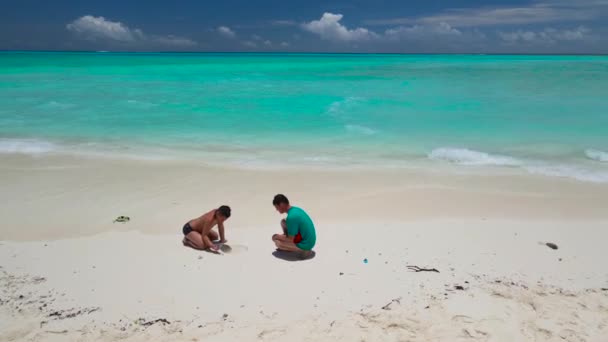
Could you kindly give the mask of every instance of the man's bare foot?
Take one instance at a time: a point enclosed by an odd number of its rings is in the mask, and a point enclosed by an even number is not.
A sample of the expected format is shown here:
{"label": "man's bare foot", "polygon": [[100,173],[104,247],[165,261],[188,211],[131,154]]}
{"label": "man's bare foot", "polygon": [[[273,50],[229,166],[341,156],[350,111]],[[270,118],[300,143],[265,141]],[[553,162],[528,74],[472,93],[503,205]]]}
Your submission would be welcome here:
{"label": "man's bare foot", "polygon": [[313,254],[314,252],[311,250],[306,250],[308,251],[304,251],[297,253],[299,254],[299,258],[303,260],[306,259],[310,258]]}

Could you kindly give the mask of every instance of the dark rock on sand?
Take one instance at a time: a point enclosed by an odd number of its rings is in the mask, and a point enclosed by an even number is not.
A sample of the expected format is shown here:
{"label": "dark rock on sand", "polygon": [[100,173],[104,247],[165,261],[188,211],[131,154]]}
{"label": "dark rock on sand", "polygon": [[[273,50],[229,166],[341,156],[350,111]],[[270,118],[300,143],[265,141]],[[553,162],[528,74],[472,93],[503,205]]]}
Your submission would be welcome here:
{"label": "dark rock on sand", "polygon": [[555,250],[559,249],[558,248],[558,246],[556,244],[549,242],[545,244],[547,245],[545,246],[547,246],[552,249]]}

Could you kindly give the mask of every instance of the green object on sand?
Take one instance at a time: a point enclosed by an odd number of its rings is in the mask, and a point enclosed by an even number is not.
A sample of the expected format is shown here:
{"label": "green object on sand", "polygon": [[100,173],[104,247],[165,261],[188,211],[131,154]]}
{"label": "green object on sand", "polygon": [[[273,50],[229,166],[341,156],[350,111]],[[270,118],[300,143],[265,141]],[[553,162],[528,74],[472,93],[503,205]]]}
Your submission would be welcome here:
{"label": "green object on sand", "polygon": [[113,222],[113,223],[118,222],[125,223],[130,221],[130,217],[126,216],[118,216]]}

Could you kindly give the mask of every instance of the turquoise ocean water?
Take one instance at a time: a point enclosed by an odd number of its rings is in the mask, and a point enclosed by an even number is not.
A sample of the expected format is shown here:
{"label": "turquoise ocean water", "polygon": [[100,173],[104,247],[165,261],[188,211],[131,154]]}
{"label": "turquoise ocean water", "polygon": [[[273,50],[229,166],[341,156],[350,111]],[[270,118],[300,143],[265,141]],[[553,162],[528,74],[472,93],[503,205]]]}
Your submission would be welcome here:
{"label": "turquoise ocean water", "polygon": [[608,182],[608,57],[596,56],[367,55],[289,54],[179,54],[2,52],[0,56],[0,153],[44,154],[67,153],[161,159],[192,159],[249,167],[407,167],[415,165],[453,165],[464,168],[502,167],[520,169],[532,173],[595,182]]}

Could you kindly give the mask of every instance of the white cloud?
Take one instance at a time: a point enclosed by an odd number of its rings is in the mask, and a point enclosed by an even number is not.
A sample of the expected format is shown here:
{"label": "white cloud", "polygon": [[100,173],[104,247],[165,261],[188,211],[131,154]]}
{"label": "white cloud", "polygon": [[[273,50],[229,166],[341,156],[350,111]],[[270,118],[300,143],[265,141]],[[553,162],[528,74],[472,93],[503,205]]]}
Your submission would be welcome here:
{"label": "white cloud", "polygon": [[169,46],[180,47],[190,47],[198,45],[196,42],[188,38],[180,37],[172,35],[167,35],[165,36],[157,36],[151,37],[149,41],[159,43],[163,45]]}
{"label": "white cloud", "polygon": [[591,30],[585,27],[581,26],[573,30],[563,30],[547,29],[548,33],[552,35],[556,40],[568,41],[583,40],[588,37]]}
{"label": "white cloud", "polygon": [[302,24],[302,28],[305,30],[319,35],[322,39],[332,41],[366,41],[374,39],[378,37],[377,34],[364,28],[349,29],[340,23],[343,16],[342,14],[336,14],[325,12],[319,20],[314,20],[310,22]]}
{"label": "white cloud", "polygon": [[384,33],[380,34],[370,31],[365,28],[349,29],[342,25],[340,21],[344,16],[337,14],[325,13],[320,20],[312,21],[302,25],[302,28],[309,31],[317,34],[323,39],[333,41],[366,42],[372,41],[376,43],[381,43],[389,41],[404,40],[415,40],[419,41],[424,40],[432,41],[433,39],[446,38],[452,39],[458,37],[460,41],[467,40],[478,40],[485,37],[482,33],[476,30],[468,30],[464,32],[444,22],[433,24],[418,24],[407,26],[399,26],[387,29]]}
{"label": "white cloud", "polygon": [[567,15],[560,9],[544,6],[535,5],[528,7],[494,8],[468,9],[454,9],[438,15],[420,18],[418,22],[427,23],[446,22],[459,27],[472,27],[502,25],[513,25],[539,23],[551,22],[564,20],[566,16],[569,20],[577,18],[580,19],[588,17],[587,13],[577,13],[571,12]]}
{"label": "white cloud", "polygon": [[228,27],[226,26],[219,26],[217,29],[218,32],[225,37],[230,38],[234,38],[236,37],[236,33]]}
{"label": "white cloud", "polygon": [[499,37],[505,42],[511,44],[524,43],[533,44],[531,43],[552,44],[561,41],[580,41],[586,39],[591,31],[591,30],[582,26],[571,30],[560,30],[552,28],[548,28],[541,31],[520,30],[509,32],[499,32]]}
{"label": "white cloud", "polygon": [[142,31],[138,29],[133,30],[120,22],[114,22],[107,20],[103,17],[95,17],[90,15],[86,15],[75,20],[67,25],[66,28],[71,31],[81,35],[88,39],[106,39],[127,42],[133,42],[143,35]]}
{"label": "white cloud", "polygon": [[251,48],[256,48],[259,46],[270,47],[274,46],[273,45],[272,41],[266,39],[256,34],[251,35],[251,40],[245,41],[242,42],[243,45],[248,47]]}
{"label": "white cloud", "polygon": [[518,30],[520,31],[510,32],[500,32],[499,35],[503,40],[510,43],[514,43],[518,41],[525,41],[529,42],[535,40],[537,35],[535,32],[530,31],[526,31]]}
{"label": "white cloud", "polygon": [[392,28],[385,31],[386,37],[390,39],[405,38],[421,38],[438,35],[449,36],[459,36],[463,34],[461,31],[452,27],[446,23],[440,23],[435,25],[416,25],[407,27],[403,26]]}
{"label": "white cloud", "polygon": [[103,41],[124,43],[128,43],[132,45],[155,45],[171,47],[191,47],[197,45],[196,42],[188,38],[171,35],[148,35],[139,29],[133,29],[122,23],[108,20],[103,17],[96,17],[89,15],[85,15],[66,25],[67,30],[85,39],[95,41]]}
{"label": "white cloud", "polygon": [[446,23],[455,27],[473,27],[503,25],[518,25],[557,22],[587,21],[597,19],[608,12],[608,0],[538,0],[527,6],[463,8],[450,9],[434,15],[419,17],[410,17],[363,21],[369,25],[392,25],[415,24],[431,24]]}
{"label": "white cloud", "polygon": [[287,42],[281,42],[280,45],[282,47],[288,47],[291,45]]}
{"label": "white cloud", "polygon": [[275,26],[296,26],[297,24],[298,23],[292,20],[274,20],[270,22],[270,23]]}

